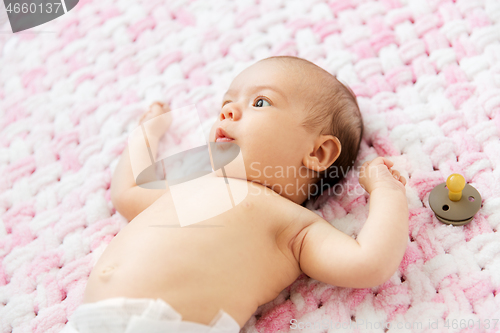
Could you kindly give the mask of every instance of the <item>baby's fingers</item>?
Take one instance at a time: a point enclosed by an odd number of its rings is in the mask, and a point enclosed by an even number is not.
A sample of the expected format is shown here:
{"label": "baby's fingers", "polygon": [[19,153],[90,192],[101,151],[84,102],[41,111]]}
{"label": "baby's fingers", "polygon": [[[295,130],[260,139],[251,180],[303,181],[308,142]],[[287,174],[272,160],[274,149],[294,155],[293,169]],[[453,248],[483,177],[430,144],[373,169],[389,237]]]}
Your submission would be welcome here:
{"label": "baby's fingers", "polygon": [[406,185],[406,181],[405,177],[401,176],[399,171],[395,170],[391,170],[391,172],[393,176],[396,180],[398,180],[404,185]]}
{"label": "baby's fingers", "polygon": [[374,166],[379,165],[385,164],[389,170],[394,164],[394,162],[393,162],[388,159],[384,157],[380,157],[375,158],[370,164]]}

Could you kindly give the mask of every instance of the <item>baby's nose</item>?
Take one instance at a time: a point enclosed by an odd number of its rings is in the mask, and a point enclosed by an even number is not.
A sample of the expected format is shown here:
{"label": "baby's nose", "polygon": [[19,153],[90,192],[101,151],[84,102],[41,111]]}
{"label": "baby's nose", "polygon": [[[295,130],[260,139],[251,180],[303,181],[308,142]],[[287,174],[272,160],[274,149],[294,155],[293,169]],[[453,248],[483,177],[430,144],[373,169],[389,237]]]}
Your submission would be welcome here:
{"label": "baby's nose", "polygon": [[238,120],[240,116],[240,113],[236,108],[229,105],[223,107],[220,114],[220,121],[224,120],[225,119],[234,120]]}

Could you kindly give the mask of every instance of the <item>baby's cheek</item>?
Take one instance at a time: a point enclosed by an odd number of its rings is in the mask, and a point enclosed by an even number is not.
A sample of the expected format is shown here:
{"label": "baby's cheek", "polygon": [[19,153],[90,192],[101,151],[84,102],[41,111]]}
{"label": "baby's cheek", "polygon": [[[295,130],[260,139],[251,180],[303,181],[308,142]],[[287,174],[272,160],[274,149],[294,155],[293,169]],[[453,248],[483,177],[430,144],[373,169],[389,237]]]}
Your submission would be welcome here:
{"label": "baby's cheek", "polygon": [[264,173],[262,169],[262,163],[258,161],[253,161],[255,162],[250,163],[246,169],[247,177],[247,178],[251,180],[255,180],[264,178]]}

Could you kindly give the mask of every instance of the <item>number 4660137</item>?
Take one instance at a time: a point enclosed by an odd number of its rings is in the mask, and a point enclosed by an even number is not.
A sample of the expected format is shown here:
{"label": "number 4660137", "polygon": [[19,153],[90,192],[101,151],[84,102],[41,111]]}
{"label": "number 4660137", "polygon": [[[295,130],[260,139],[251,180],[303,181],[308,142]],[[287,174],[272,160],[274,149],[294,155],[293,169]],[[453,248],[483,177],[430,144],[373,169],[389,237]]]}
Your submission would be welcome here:
{"label": "number 4660137", "polygon": [[6,8],[7,13],[38,13],[58,13],[61,3],[42,3],[38,4],[32,3],[9,3]]}
{"label": "number 4660137", "polygon": [[499,319],[485,319],[481,324],[481,320],[476,320],[470,319],[468,320],[464,319],[460,320],[456,319],[451,320],[451,324],[450,325],[450,320],[448,318],[445,322],[444,327],[456,329],[460,328],[463,329],[472,329],[476,327],[481,329],[481,325],[484,329],[488,329],[490,328],[494,329],[497,326]]}

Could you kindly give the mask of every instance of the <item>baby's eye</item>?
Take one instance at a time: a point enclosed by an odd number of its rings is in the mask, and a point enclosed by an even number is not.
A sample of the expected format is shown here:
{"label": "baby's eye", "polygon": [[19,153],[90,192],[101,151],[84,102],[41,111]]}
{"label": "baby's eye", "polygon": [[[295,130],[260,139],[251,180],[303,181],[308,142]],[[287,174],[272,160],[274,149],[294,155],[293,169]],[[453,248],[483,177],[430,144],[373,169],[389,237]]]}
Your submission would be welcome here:
{"label": "baby's eye", "polygon": [[[271,106],[269,102],[267,100],[260,98],[256,101],[255,106],[256,107]],[[265,103],[267,104],[264,104]]]}

